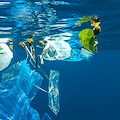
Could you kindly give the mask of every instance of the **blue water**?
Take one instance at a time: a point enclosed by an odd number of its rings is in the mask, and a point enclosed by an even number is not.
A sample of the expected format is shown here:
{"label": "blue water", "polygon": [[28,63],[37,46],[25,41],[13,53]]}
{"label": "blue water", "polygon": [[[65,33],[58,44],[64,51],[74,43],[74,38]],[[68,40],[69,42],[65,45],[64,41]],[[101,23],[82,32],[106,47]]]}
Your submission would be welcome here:
{"label": "blue water", "polygon": [[[0,4],[0,38],[7,37],[11,37],[14,45],[13,51],[14,57],[12,60],[10,65],[18,61],[22,60],[26,58],[26,54],[24,50],[19,47],[19,42],[24,41],[29,37],[35,34],[34,41],[35,41],[34,45],[37,45],[39,40],[44,39],[44,36],[68,31],[74,35],[74,39],[79,39],[78,32],[86,28],[91,28],[90,24],[89,22],[85,23],[80,27],[73,27],[80,17],[87,15],[91,15],[96,14],[101,20],[101,33],[97,37],[99,43],[98,46],[98,52],[88,61],[85,60],[77,62],[53,61],[45,61],[45,64],[41,66],[44,71],[49,75],[49,70],[54,69],[60,71],[60,111],[57,116],[49,109],[48,104],[48,95],[42,91],[38,91],[37,95],[32,102],[31,106],[39,112],[40,116],[43,116],[44,113],[47,112],[53,120],[120,120],[120,80],[120,34],[119,36],[120,31],[119,26],[120,28],[120,1],[118,0],[69,0],[64,1],[46,0],[41,1],[39,0],[16,0],[16,2],[12,1],[2,0],[8,4]],[[48,80],[43,76],[44,79],[41,87],[47,90],[48,84]],[[63,27],[54,27],[51,25],[57,25],[66,25]],[[37,48],[36,53],[40,55],[41,50]],[[3,30],[3,27],[8,28],[9,26],[9,30]]]}

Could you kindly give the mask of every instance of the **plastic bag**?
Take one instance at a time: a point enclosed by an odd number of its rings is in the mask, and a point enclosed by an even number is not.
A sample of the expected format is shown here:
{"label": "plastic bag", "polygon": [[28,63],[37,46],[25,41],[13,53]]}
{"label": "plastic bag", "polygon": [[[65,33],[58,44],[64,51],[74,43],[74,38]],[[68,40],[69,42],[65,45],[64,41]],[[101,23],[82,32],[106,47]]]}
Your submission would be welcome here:
{"label": "plastic bag", "polygon": [[0,43],[0,71],[4,69],[10,64],[11,60],[13,57],[13,53],[12,52],[7,45],[8,44],[2,43]]}
{"label": "plastic bag", "polygon": [[48,41],[44,49],[43,50],[42,55],[41,56],[46,60],[63,60],[70,57],[71,55],[70,56],[71,48],[70,46],[67,42],[63,41]]}
{"label": "plastic bag", "polygon": [[[29,65],[25,59],[24,61],[23,61],[16,63],[2,73],[2,81],[0,84],[0,119],[3,120],[41,120],[38,112],[30,106],[30,104],[32,100],[35,96],[38,90],[38,88],[34,85],[40,86],[42,82],[42,78],[39,73],[36,72],[30,69]],[[51,120],[51,118],[47,115],[49,114],[45,114],[42,120]]]}

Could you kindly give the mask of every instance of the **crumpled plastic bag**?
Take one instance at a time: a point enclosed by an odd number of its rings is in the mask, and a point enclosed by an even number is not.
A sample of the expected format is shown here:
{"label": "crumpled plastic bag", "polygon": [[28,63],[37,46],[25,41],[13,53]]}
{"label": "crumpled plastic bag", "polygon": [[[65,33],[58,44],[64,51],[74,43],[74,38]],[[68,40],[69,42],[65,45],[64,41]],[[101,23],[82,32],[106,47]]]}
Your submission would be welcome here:
{"label": "crumpled plastic bag", "polygon": [[12,58],[13,58],[13,54],[11,50],[9,49],[8,45],[4,43],[0,43],[0,71],[1,71],[7,67],[10,63]]}
{"label": "crumpled plastic bag", "polygon": [[[42,82],[42,78],[40,74],[30,69],[30,67],[26,60],[19,62],[14,64],[9,68],[2,73],[2,80],[0,84],[0,120],[41,120],[38,112],[30,106],[30,104],[32,100],[35,96],[38,90],[37,86],[35,85],[40,86]],[[49,114],[45,114],[42,120],[51,120],[51,118],[47,115]]]}
{"label": "crumpled plastic bag", "polygon": [[46,60],[51,60],[49,61],[56,60],[63,60],[70,57],[71,55],[70,56],[71,50],[71,49],[70,45],[66,42],[62,40],[63,41],[48,41],[44,49],[43,50],[42,54],[41,55],[42,57],[40,58],[44,58]]}

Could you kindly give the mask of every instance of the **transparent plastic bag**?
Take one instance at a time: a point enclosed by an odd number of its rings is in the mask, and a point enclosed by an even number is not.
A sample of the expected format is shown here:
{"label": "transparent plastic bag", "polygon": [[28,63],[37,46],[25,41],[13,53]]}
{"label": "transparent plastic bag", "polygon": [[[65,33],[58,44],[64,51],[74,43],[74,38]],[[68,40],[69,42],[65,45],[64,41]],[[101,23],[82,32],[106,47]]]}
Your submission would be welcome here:
{"label": "transparent plastic bag", "polygon": [[42,82],[42,78],[39,73],[36,72],[30,69],[29,65],[26,60],[19,62],[14,64],[9,68],[2,73],[2,81],[0,84],[0,119],[3,120],[41,120],[38,112],[30,106],[30,103],[36,94],[38,90],[38,88],[34,85],[40,86]]}
{"label": "transparent plastic bag", "polygon": [[48,41],[44,49],[43,50],[42,54],[40,55],[46,60],[63,60],[70,57],[71,55],[70,56],[71,48],[70,46],[67,42],[63,41]]}

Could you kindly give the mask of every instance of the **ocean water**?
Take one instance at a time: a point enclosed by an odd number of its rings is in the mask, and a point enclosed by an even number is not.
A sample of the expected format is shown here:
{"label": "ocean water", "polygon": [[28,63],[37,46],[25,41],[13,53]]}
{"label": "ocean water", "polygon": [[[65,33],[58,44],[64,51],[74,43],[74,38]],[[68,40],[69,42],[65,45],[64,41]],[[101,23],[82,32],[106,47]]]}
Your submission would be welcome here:
{"label": "ocean water", "polygon": [[[99,43],[98,46],[98,52],[88,61],[85,60],[77,62],[53,61],[45,61],[45,64],[41,65],[41,67],[48,75],[50,70],[54,69],[59,71],[60,75],[60,111],[57,116],[49,109],[48,104],[48,95],[42,91],[39,90],[37,94],[30,105],[39,112],[40,116],[44,116],[43,115],[46,111],[53,120],[120,120],[120,59],[120,21],[120,1],[118,0],[112,1],[114,0],[68,0],[64,1],[60,0],[15,0],[16,1],[0,0],[0,38],[8,37],[12,38],[13,44],[13,54],[14,56],[11,62],[10,66],[18,61],[24,60],[26,57],[26,52],[19,46],[19,42],[26,40],[34,34],[34,45],[37,45],[39,40],[43,40],[45,36],[52,35],[64,32],[69,32],[73,34],[75,40],[80,39],[78,35],[80,31],[86,28],[91,28],[90,22],[85,23],[78,27],[74,27],[75,23],[82,17],[86,15],[96,15],[100,18],[101,22],[101,33],[97,37]],[[48,90],[48,80],[43,76],[42,88]],[[37,49],[35,54],[40,54],[42,49]]]}

